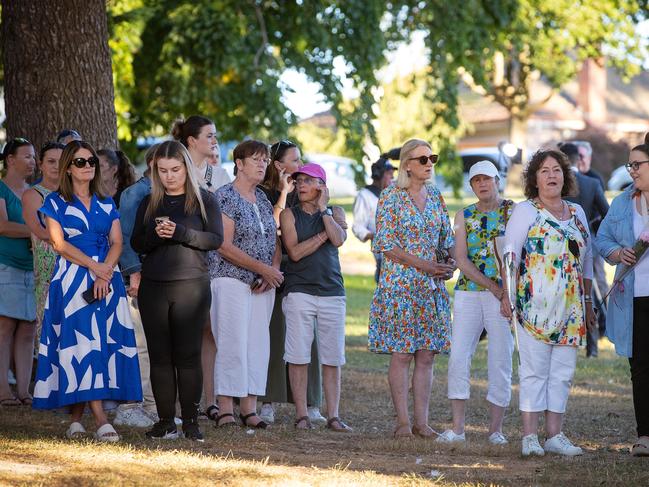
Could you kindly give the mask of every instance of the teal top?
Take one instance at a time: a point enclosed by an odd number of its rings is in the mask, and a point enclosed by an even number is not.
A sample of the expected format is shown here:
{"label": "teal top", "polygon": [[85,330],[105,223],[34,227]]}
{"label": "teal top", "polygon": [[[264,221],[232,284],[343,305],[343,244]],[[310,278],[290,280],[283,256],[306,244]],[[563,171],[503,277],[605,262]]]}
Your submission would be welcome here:
{"label": "teal top", "polygon": [[[504,199],[497,210],[482,212],[477,208],[477,203],[465,207],[463,211],[467,243],[467,251],[469,260],[488,278],[501,285],[501,279],[496,258],[493,238],[500,236],[504,236],[506,224],[513,210],[513,201]],[[486,289],[472,281],[461,272],[454,289],[466,291],[485,291]]]}
{"label": "teal top", "polygon": [[[33,258],[31,250],[31,243],[30,238],[16,238],[0,236],[0,263],[12,267],[27,271],[33,271]],[[8,221],[16,223],[25,224],[22,215],[22,205],[21,201],[3,181],[0,181],[0,199],[4,200],[8,217]]]}

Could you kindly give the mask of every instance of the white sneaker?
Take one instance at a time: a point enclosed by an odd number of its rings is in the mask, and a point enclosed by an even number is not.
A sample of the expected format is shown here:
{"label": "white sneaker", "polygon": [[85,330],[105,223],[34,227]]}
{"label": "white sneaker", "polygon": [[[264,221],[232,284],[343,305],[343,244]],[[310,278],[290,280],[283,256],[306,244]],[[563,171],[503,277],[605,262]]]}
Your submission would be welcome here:
{"label": "white sneaker", "polygon": [[454,431],[450,429],[443,431],[443,433],[437,437],[435,441],[439,443],[451,444],[452,443],[461,443],[465,442],[465,433],[459,434],[454,433]]}
{"label": "white sneaker", "polygon": [[154,425],[154,421],[148,416],[140,406],[128,407],[121,406],[117,410],[115,418],[113,422],[116,425],[130,426],[144,428],[152,427]]}
{"label": "white sneaker", "polygon": [[498,445],[500,446],[509,444],[507,439],[502,432],[495,432],[490,435],[488,440],[490,444],[494,445]]}
{"label": "white sneaker", "polygon": [[541,446],[538,440],[538,436],[535,434],[531,434],[522,438],[522,455],[525,456],[535,455],[540,456],[544,456],[545,452]]}
{"label": "white sneaker", "polygon": [[582,455],[583,451],[580,447],[574,446],[570,440],[561,432],[560,433],[547,440],[544,445],[545,451],[567,456],[575,456]]}
{"label": "white sneaker", "polygon": [[259,417],[265,422],[269,424],[274,423],[275,419],[274,414],[274,410],[272,404],[267,403],[262,405],[260,409]]}
{"label": "white sneaker", "polygon": [[310,422],[316,424],[326,424],[327,422],[326,418],[324,418],[321,414],[320,409],[317,407],[308,407],[307,410],[308,415]]}

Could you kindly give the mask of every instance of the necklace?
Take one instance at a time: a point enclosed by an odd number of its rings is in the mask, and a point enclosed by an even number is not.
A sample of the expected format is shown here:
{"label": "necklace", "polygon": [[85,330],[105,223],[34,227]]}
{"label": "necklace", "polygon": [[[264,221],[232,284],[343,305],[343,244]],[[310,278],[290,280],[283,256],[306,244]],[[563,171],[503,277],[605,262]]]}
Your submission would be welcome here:
{"label": "necklace", "polygon": [[543,200],[539,197],[538,199],[542,206],[548,210],[553,216],[559,220],[563,221],[564,220],[565,210],[567,205],[566,205],[565,201],[561,200],[561,204],[560,209],[552,208],[550,206],[543,202]]}

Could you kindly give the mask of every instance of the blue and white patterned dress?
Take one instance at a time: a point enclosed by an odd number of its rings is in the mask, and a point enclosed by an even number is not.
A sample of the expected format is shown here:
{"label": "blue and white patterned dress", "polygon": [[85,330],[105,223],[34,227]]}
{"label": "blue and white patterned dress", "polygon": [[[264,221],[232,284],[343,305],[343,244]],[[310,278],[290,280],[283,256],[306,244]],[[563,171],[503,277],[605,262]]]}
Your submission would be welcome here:
{"label": "blue and white patterned dress", "polygon": [[[110,285],[112,289],[106,298],[88,305],[81,294],[93,285],[94,279],[89,270],[58,255],[45,307],[34,393],[33,407],[39,409],[53,409],[68,405],[94,400],[141,401],[142,395],[135,337],[121,274],[116,266]],[[100,200],[93,195],[89,211],[75,195],[69,204],[56,191],[46,198],[40,211],[58,222],[62,227],[66,241],[94,259],[103,262],[109,250],[108,237],[113,221],[120,217],[111,198]]]}

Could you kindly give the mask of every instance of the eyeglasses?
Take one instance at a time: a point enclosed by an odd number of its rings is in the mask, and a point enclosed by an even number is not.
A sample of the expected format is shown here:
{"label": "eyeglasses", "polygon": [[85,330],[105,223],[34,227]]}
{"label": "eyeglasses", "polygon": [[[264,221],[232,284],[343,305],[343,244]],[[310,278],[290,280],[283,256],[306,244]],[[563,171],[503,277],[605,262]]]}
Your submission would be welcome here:
{"label": "eyeglasses", "polygon": [[74,158],[71,163],[72,164],[78,168],[85,168],[87,163],[91,168],[97,166],[95,165],[99,164],[99,160],[96,156],[92,156],[86,159],[80,157],[78,158]]}
{"label": "eyeglasses", "polygon": [[258,158],[250,156],[252,157],[248,157],[257,164],[262,164],[266,166],[268,166],[270,163],[270,159],[268,158]]}
{"label": "eyeglasses", "polygon": [[646,160],[642,161],[636,161],[628,163],[624,165],[628,172],[634,171],[638,171],[640,167],[640,165],[647,163],[649,163],[649,160]]}
{"label": "eyeglasses", "polygon": [[297,145],[293,142],[289,140],[285,139],[284,140],[280,140],[280,141],[272,145],[276,145],[275,149],[272,151],[271,156],[271,160],[276,160],[276,156],[280,151],[282,147],[282,146],[286,146],[288,148],[293,147],[297,147]]}
{"label": "eyeglasses", "polygon": [[433,154],[429,156],[423,156],[410,158],[407,160],[416,160],[422,165],[426,165],[429,161],[434,165],[438,161],[439,155],[437,154]]}

